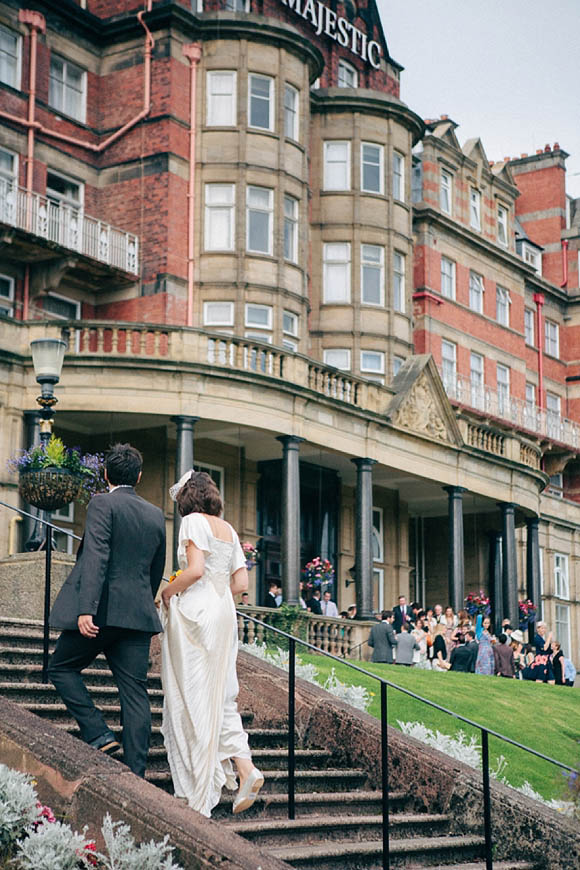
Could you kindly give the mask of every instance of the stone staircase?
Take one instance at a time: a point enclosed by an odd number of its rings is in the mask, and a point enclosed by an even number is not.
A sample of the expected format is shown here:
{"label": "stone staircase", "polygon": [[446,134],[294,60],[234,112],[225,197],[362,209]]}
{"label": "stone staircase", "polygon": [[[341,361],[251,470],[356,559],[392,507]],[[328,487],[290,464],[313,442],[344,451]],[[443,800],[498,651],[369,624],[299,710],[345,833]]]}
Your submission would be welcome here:
{"label": "stone staircase", "polygon": [[[222,800],[212,815],[214,819],[289,865],[308,870],[382,870],[381,792],[369,789],[365,771],[337,767],[330,750],[302,745],[296,751],[296,820],[288,820],[287,771],[287,731],[282,728],[255,727],[250,714],[244,718],[255,762],[265,774],[265,784],[259,798],[251,809],[241,816],[231,816],[232,794],[225,790]],[[414,813],[410,811],[411,793],[390,792],[390,817],[391,868],[460,868],[464,870],[484,870],[482,836],[450,835],[451,819],[447,814]],[[78,731],[52,686],[42,684],[42,632],[39,624],[2,619],[0,623],[0,694],[78,737]],[[161,733],[162,693],[159,674],[151,673],[149,680],[153,719],[153,729],[147,776],[151,783],[171,793],[172,786]],[[84,673],[90,692],[103,711],[114,733],[120,731],[117,691],[104,658],[100,657]],[[535,865],[529,862],[494,862],[494,870],[534,870]]]}

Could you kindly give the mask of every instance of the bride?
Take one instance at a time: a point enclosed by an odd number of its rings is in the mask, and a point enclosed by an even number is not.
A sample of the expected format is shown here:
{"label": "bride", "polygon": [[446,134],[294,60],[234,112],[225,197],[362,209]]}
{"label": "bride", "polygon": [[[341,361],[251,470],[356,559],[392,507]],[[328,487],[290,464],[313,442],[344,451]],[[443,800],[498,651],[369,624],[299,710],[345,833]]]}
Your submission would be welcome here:
{"label": "bride", "polygon": [[233,813],[242,812],[253,804],[264,781],[262,773],[253,765],[246,735],[236,703],[239,688],[236,673],[237,625],[232,595],[248,590],[248,577],[243,553],[236,531],[220,517],[223,505],[217,488],[208,473],[191,470],[170,491],[182,518],[179,535],[178,560],[182,573],[162,591],[162,678],[164,700],[162,729],[176,797],[185,798],[193,809],[208,817],[219,802],[223,786],[235,790],[236,778],[231,761],[235,762],[240,783],[233,805]]}

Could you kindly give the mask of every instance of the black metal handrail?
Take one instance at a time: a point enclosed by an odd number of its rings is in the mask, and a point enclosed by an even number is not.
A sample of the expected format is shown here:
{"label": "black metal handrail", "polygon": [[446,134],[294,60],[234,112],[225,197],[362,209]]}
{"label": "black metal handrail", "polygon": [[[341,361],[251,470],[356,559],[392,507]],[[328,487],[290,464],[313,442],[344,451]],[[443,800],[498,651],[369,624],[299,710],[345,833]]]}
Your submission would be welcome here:
{"label": "black metal handrail", "polygon": [[289,646],[288,719],[288,818],[292,821],[295,817],[295,689],[296,685],[295,668],[296,643],[379,682],[380,688],[381,715],[380,719],[381,733],[382,824],[383,853],[382,862],[383,870],[389,870],[390,862],[388,784],[388,739],[387,716],[387,689],[391,688],[446,714],[470,726],[480,730],[482,742],[482,766],[484,825],[486,870],[493,870],[491,812],[491,798],[489,764],[489,739],[490,735],[555,765],[565,771],[574,773],[575,769],[569,766],[461,715],[369,671],[362,667],[319,648],[307,641],[289,634],[244,612],[236,610],[237,615],[285,638]]}

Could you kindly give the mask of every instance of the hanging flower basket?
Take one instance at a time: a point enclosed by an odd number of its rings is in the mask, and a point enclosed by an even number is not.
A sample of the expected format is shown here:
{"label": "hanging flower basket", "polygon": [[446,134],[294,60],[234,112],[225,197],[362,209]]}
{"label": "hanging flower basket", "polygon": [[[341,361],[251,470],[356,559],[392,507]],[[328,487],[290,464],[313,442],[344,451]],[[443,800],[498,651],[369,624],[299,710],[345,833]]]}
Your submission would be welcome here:
{"label": "hanging flower basket", "polygon": [[19,492],[26,503],[44,511],[53,511],[61,509],[75,500],[79,495],[82,484],[82,477],[66,469],[51,467],[40,470],[30,470],[21,472],[19,476]]}

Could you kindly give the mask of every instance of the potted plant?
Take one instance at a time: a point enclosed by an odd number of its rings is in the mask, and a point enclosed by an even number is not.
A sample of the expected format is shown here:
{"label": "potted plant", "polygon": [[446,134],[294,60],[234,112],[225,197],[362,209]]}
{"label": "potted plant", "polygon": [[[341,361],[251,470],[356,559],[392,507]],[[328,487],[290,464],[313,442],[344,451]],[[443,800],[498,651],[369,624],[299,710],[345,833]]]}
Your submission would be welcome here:
{"label": "potted plant", "polygon": [[41,510],[50,511],[61,509],[71,502],[76,500],[86,503],[92,495],[106,488],[102,474],[103,458],[98,454],[83,454],[79,447],[67,448],[59,437],[52,436],[47,444],[42,444],[27,450],[20,451],[8,461],[9,470],[19,473],[19,492],[25,502]]}

